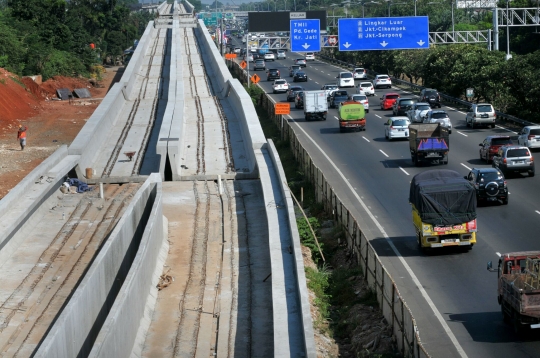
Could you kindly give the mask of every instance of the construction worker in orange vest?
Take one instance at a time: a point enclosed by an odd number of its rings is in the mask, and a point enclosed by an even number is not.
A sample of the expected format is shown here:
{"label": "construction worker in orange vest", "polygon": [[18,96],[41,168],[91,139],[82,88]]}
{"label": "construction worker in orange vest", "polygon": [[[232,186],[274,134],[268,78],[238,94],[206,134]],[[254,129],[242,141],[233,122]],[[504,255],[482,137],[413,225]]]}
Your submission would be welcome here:
{"label": "construction worker in orange vest", "polygon": [[23,151],[26,145],[26,132],[28,128],[25,126],[19,125],[18,133],[17,135],[17,139],[19,140],[21,148]]}

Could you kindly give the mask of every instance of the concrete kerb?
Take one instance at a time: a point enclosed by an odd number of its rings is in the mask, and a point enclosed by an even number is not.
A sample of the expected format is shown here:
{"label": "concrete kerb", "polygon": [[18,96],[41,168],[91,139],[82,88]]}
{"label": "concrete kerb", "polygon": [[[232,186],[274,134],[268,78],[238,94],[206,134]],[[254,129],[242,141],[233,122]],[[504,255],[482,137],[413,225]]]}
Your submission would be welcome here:
{"label": "concrete kerb", "polygon": [[180,180],[180,172],[179,168],[181,164],[182,151],[184,138],[183,137],[185,123],[184,122],[184,105],[185,101],[184,82],[183,57],[181,53],[180,36],[178,36],[177,41],[174,41],[177,47],[176,56],[176,76],[177,80],[175,84],[176,86],[176,96],[174,100],[174,110],[170,132],[170,137],[175,139],[167,142],[167,150],[172,172],[173,180]]}
{"label": "concrete kerb", "polygon": [[[132,265],[119,293],[95,342],[89,357],[131,357],[134,345],[138,347],[134,350],[140,352],[144,342],[145,332],[149,327],[157,296],[157,285],[162,272],[165,256],[160,255],[166,245],[168,248],[167,236],[164,232],[162,205],[162,182],[157,182],[156,187],[156,197],[136,255]],[[152,181],[159,179],[159,175],[155,174],[148,180]],[[139,336],[139,342],[137,342],[137,336]]]}
{"label": "concrete kerb", "polygon": [[85,179],[85,168],[90,167],[103,144],[107,140],[108,134],[125,104],[124,96],[122,94],[122,88],[123,84],[117,82],[111,89],[97,108],[71,144],[68,149],[68,155],[81,155],[79,164],[76,168],[78,178]]}
{"label": "concrete kerb", "polygon": [[280,188],[285,199],[286,203],[286,208],[288,212],[289,225],[292,238],[293,248],[295,259],[295,264],[298,294],[300,301],[298,304],[300,305],[303,324],[304,342],[307,357],[311,357],[315,358],[317,355],[315,342],[314,338],[313,323],[310,310],[309,295],[307,288],[304,265],[300,241],[292,197],[289,189],[285,184],[287,181],[279,155],[272,140],[268,138],[268,150],[276,171],[280,180]]}
{"label": "concrete kerb", "polygon": [[194,7],[193,5],[186,0],[184,0],[184,5],[186,9],[187,12],[189,13],[193,13]]}
{"label": "concrete kerb", "polygon": [[47,335],[37,350],[35,357],[44,357],[71,358],[79,355],[86,356],[91,352],[92,338],[97,336],[98,332],[92,330],[98,319],[105,319],[107,315],[107,307],[112,307],[116,296],[113,291],[120,288],[116,276],[128,273],[130,262],[125,260],[136,255],[130,251],[136,248],[134,237],[142,237],[144,228],[140,221],[150,216],[152,207],[157,193],[157,183],[160,179],[158,174],[154,174],[139,189],[127,207],[125,212],[104,244],[83,279],[50,329]]}

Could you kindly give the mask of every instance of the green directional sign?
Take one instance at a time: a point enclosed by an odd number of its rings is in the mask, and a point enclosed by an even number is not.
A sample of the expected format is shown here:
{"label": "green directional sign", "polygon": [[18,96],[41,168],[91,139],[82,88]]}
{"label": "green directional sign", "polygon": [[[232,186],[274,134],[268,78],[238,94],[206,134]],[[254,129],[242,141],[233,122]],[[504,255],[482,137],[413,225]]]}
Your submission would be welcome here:
{"label": "green directional sign", "polygon": [[217,19],[215,18],[203,18],[203,21],[206,26],[217,26]]}

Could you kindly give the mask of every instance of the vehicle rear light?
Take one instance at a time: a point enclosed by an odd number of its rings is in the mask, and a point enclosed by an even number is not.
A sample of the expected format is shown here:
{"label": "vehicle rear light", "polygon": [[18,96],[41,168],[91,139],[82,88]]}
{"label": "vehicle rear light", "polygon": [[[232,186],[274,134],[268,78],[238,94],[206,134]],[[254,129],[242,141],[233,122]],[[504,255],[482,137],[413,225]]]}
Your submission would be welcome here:
{"label": "vehicle rear light", "polygon": [[534,161],[534,159],[532,156],[530,158],[531,166]]}
{"label": "vehicle rear light", "polygon": [[365,68],[363,72],[366,73],[366,72]]}
{"label": "vehicle rear light", "polygon": [[490,147],[489,151],[492,152],[497,152],[497,148],[495,147]]}
{"label": "vehicle rear light", "polygon": [[507,159],[505,157],[503,160],[504,165],[505,164],[507,163]]}
{"label": "vehicle rear light", "polygon": [[529,135],[528,138],[528,140],[534,139],[536,137],[533,135]]}
{"label": "vehicle rear light", "polygon": [[497,116],[495,112],[494,113],[493,115],[495,119]]}
{"label": "vehicle rear light", "polygon": [[503,187],[506,187],[507,186],[507,182],[506,179],[503,183]]}
{"label": "vehicle rear light", "polygon": [[394,126],[390,126],[390,129],[394,129]]}

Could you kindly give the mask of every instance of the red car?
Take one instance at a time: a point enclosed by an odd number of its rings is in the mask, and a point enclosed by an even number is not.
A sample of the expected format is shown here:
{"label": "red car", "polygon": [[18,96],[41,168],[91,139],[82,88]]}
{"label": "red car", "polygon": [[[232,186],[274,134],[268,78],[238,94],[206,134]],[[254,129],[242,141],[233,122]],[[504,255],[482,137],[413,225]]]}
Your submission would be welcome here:
{"label": "red car", "polygon": [[391,109],[396,101],[401,96],[397,93],[386,93],[380,99],[380,105],[382,110],[386,110]]}
{"label": "red car", "polygon": [[497,153],[500,147],[506,145],[512,145],[513,143],[510,136],[498,135],[492,135],[494,136],[489,136],[479,145],[480,147],[479,152],[481,160],[485,160],[488,164],[493,160],[493,156]]}

